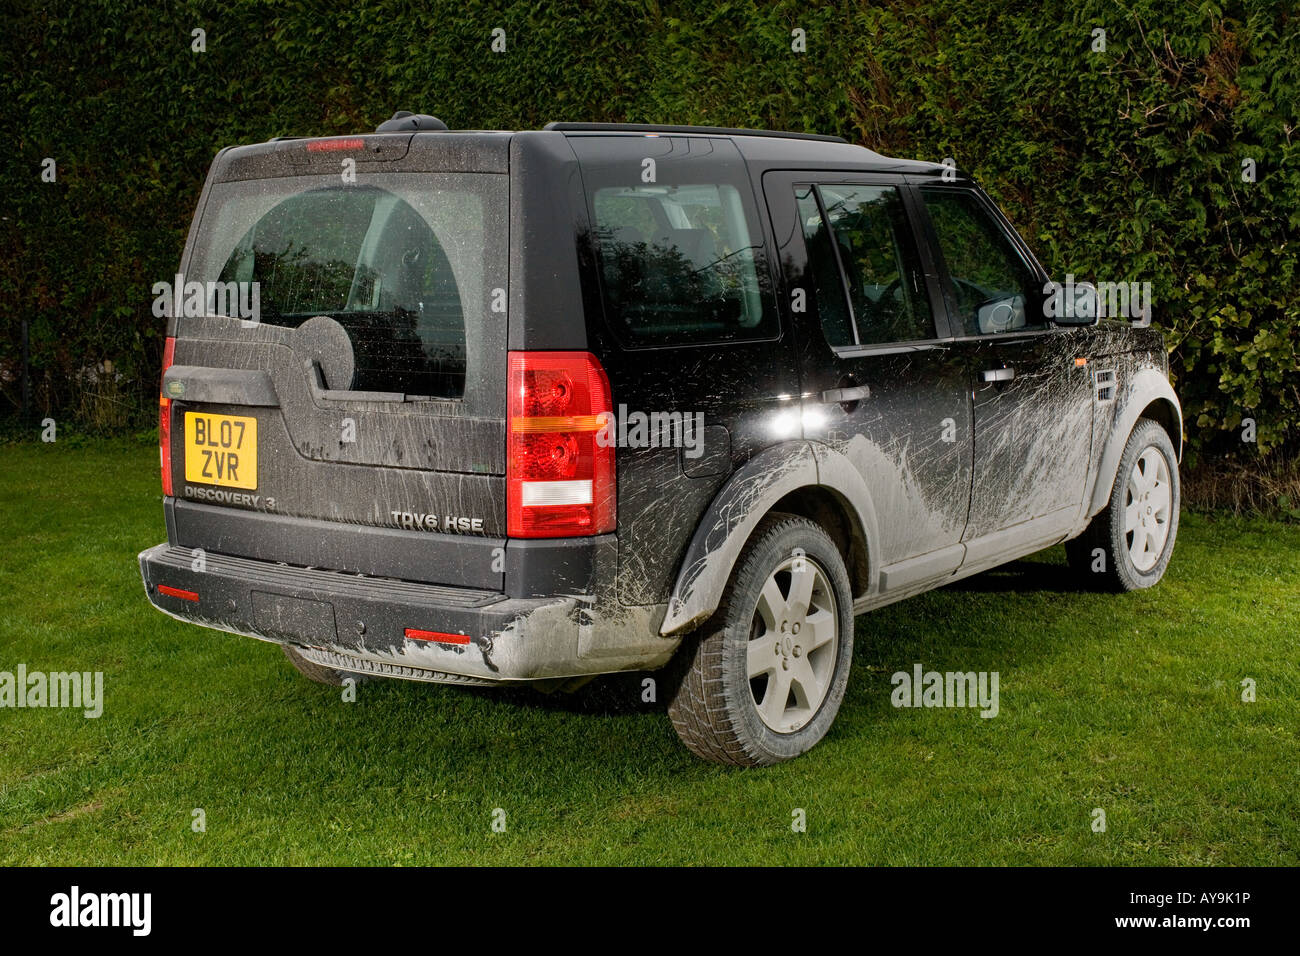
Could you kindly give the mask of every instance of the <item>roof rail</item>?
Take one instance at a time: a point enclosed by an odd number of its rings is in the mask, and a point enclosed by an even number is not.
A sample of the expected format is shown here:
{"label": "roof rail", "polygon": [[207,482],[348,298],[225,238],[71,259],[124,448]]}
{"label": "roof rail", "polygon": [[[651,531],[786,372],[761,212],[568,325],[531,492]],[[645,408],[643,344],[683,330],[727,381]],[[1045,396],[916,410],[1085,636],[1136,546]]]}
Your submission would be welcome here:
{"label": "roof rail", "polygon": [[819,141],[823,142],[848,143],[843,137],[817,134],[703,126],[624,123],[573,122],[550,122],[545,125],[545,130],[566,132],[570,131],[666,133],[690,133],[735,136],[754,136]]}

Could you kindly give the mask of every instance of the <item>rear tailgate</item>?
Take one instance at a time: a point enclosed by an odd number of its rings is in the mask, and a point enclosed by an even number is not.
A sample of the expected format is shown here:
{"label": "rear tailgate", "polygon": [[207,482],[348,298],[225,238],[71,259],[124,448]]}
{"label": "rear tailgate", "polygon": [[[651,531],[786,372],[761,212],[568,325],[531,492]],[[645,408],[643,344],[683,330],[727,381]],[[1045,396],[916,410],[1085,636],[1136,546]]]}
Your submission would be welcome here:
{"label": "rear tailgate", "polygon": [[164,397],[171,399],[171,506],[169,538],[181,546],[272,561],[472,587],[500,587],[500,564],[491,557],[505,535],[505,434],[508,136],[493,134],[378,134],[344,139],[292,141],[226,151],[215,162],[186,252],[182,291],[172,307],[173,363],[164,376]]}

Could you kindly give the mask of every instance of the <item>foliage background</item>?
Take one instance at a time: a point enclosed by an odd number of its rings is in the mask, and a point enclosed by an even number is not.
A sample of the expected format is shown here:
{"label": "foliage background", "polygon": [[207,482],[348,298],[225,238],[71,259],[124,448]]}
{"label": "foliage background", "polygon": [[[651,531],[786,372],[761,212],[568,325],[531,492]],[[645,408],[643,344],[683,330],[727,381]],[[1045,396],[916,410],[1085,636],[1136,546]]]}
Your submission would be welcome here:
{"label": "foliage background", "polygon": [[[87,432],[147,428],[153,421],[163,326],[150,314],[150,285],[173,276],[207,165],[220,146],[284,135],[365,132],[399,108],[436,113],[454,128],[531,128],[554,119],[713,124],[837,133],[888,154],[935,160],[950,156],[984,183],[1055,275],[1150,281],[1185,410],[1192,462],[1230,460],[1261,473],[1295,457],[1300,445],[1300,294],[1297,290],[1300,208],[1300,17],[1292,3],[1055,0],[1023,10],[1002,0],[893,0],[881,3],[521,3],[305,2],[155,3],[98,0],[10,3],[0,13],[0,108],[9,142],[0,165],[0,416],[16,417],[19,405],[20,320],[30,320],[36,414]],[[39,181],[44,156],[58,160],[58,183]],[[496,26],[508,34],[504,55],[488,48]],[[1256,420],[1258,443],[1241,442],[1241,422]],[[790,50],[795,28],[807,31],[807,53]],[[190,50],[194,28],[206,30],[206,53]],[[1242,181],[1242,161],[1255,160],[1257,182]],[[1106,51],[1093,52],[1093,29],[1106,29]]]}

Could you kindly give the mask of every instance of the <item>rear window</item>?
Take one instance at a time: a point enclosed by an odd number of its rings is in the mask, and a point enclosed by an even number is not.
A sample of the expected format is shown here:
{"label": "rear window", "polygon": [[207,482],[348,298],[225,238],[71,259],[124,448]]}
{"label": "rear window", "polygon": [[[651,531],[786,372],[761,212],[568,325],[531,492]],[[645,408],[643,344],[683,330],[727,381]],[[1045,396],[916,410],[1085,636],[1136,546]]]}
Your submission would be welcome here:
{"label": "rear window", "polygon": [[596,189],[593,199],[596,238],[609,320],[634,344],[647,345],[773,337],[776,333],[775,320],[765,305],[761,241],[747,215],[740,192],[732,185],[695,183],[684,185],[621,186]]}
{"label": "rear window", "polygon": [[[507,181],[501,174],[372,174],[351,185],[332,177],[299,177],[216,184],[204,212],[188,278],[213,284],[258,283],[261,323],[295,328],[316,316],[328,316],[345,328],[355,356],[355,374],[349,383],[328,383],[332,389],[405,393],[408,397],[461,398],[479,335],[474,334],[489,312],[494,288],[505,288]],[[209,312],[237,317],[233,303],[213,297],[208,304]]]}

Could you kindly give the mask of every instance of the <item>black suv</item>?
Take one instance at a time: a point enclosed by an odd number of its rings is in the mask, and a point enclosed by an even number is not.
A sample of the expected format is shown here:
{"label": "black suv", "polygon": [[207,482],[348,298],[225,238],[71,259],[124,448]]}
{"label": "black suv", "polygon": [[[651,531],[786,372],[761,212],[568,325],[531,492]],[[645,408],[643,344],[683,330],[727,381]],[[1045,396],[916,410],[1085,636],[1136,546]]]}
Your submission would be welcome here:
{"label": "black suv", "polygon": [[970,178],[948,166],[893,159],[831,137],[710,128],[561,123],[523,132],[449,131],[433,117],[399,114],[370,135],[273,141],[219,152],[200,198],[168,320],[159,430],[167,541],[139,555],[145,587],[156,608],[186,621],[278,643],[306,676],[333,684],[360,675],[475,685],[533,682],[547,689],[574,687],[596,674],[664,667],[671,720],[689,749],[707,759],[744,765],[771,764],[805,752],[828,731],[846,690],[857,614],[1065,541],[1071,564],[1091,581],[1126,590],[1154,585],[1166,568],[1177,532],[1182,421],[1160,334],[1134,323],[1098,322],[1096,292],[1066,300],[995,205]]}

